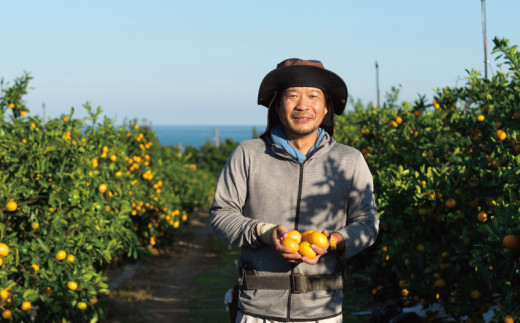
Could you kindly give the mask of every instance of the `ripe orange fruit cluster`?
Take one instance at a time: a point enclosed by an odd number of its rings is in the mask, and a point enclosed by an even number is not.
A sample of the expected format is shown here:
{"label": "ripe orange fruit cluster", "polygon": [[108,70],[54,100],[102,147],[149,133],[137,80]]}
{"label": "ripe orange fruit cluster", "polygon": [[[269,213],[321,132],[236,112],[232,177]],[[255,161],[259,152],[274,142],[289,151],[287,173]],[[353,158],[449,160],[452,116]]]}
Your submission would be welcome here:
{"label": "ripe orange fruit cluster", "polygon": [[495,136],[498,140],[502,140],[501,141],[506,139],[507,137],[507,133],[505,131],[498,129],[495,135]]}
{"label": "ripe orange fruit cluster", "polygon": [[299,252],[303,256],[312,259],[316,256],[316,252],[312,249],[311,245],[313,244],[321,248],[325,248],[328,244],[328,240],[326,236],[322,233],[318,231],[310,230],[305,231],[302,235],[298,230],[291,230],[286,237],[282,240],[282,245],[290,249],[290,253],[294,253]]}

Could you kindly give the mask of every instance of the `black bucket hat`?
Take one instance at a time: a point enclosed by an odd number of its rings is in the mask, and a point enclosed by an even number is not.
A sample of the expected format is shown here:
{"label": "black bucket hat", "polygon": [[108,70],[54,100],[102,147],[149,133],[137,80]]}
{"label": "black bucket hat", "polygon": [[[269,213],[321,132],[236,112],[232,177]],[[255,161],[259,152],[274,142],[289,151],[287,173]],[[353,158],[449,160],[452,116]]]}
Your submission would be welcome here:
{"label": "black bucket hat", "polygon": [[[321,126],[332,136],[333,132],[333,114],[341,115],[345,109],[348,96],[348,92],[347,87],[343,79],[333,72],[324,68],[323,64],[319,61],[315,60],[304,60],[296,58],[291,58],[283,61],[277,65],[277,68],[268,73],[264,78],[260,86],[258,96],[258,104],[270,108],[276,97],[285,89],[291,87],[313,87],[321,89],[324,93],[327,101],[328,112],[323,121]],[[276,112],[269,109],[268,116],[268,123],[266,133],[268,133],[275,125],[280,123]]]}

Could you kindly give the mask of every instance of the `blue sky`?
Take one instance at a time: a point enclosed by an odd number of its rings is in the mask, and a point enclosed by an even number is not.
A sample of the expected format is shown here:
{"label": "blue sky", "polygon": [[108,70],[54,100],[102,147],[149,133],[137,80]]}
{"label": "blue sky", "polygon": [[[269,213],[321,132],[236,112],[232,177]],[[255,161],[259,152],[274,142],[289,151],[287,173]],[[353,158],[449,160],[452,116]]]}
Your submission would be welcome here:
{"label": "blue sky", "polygon": [[[466,68],[484,72],[484,55],[480,0],[364,1],[359,0],[301,1],[130,1],[0,1],[1,21],[0,78],[9,83],[27,71],[34,77],[31,90],[25,99],[33,115],[43,115],[42,102],[46,107],[46,117],[54,117],[68,112],[74,106],[78,117],[87,115],[81,105],[89,100],[93,106],[101,106],[105,115],[121,123],[125,119],[146,120],[150,124],[201,125],[265,125],[266,109],[256,104],[258,87],[264,76],[285,58],[296,57],[321,60],[325,66],[340,75],[346,82],[351,96],[365,103],[376,102],[375,61],[379,62],[379,75],[382,97],[393,86],[401,86],[400,100],[414,101],[421,93],[431,100],[434,94],[433,89],[465,84]],[[509,39],[511,44],[520,44],[520,1],[516,0],[486,0],[488,52],[492,51],[492,39],[496,36]],[[497,70],[493,63],[489,73]]]}

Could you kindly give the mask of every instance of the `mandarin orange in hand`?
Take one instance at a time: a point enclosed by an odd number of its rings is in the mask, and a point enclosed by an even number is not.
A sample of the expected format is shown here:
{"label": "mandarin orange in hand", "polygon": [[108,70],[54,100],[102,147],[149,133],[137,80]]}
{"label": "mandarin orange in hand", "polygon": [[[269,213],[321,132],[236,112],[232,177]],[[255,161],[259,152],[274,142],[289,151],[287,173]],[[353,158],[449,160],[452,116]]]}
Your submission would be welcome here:
{"label": "mandarin orange in hand", "polygon": [[302,243],[304,241],[309,241],[310,235],[315,231],[313,230],[306,230],[302,235],[301,239]]}
{"label": "mandarin orange in hand", "polygon": [[299,248],[299,244],[295,239],[288,237],[287,237],[283,239],[282,244],[283,246],[288,248],[290,249],[290,253],[294,254],[294,253],[298,252]]}
{"label": "mandarin orange in hand", "polygon": [[305,242],[300,243],[299,248],[299,252],[301,255],[310,259],[312,259],[316,256],[316,252],[311,248],[311,244],[307,241],[303,241]]}
{"label": "mandarin orange in hand", "polygon": [[321,248],[325,248],[327,246],[328,242],[328,240],[326,236],[322,233],[318,231],[315,231],[310,234],[309,241],[310,243],[315,245]]}
{"label": "mandarin orange in hand", "polygon": [[302,236],[297,230],[292,230],[287,232],[287,238],[289,238],[293,239],[299,244],[301,242]]}

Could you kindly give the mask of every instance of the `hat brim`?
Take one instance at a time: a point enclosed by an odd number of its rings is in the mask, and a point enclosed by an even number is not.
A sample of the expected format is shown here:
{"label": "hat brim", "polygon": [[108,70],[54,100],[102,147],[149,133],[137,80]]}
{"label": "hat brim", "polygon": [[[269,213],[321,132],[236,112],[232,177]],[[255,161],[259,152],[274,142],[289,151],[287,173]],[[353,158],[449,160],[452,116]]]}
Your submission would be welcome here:
{"label": "hat brim", "polygon": [[336,115],[341,115],[345,109],[348,96],[348,89],[341,77],[331,71],[314,66],[306,65],[294,65],[292,66],[280,67],[268,73],[264,78],[260,86],[258,96],[258,104],[266,107],[270,106],[276,94],[289,87],[312,87],[319,88],[329,96],[331,100],[333,110]]}

